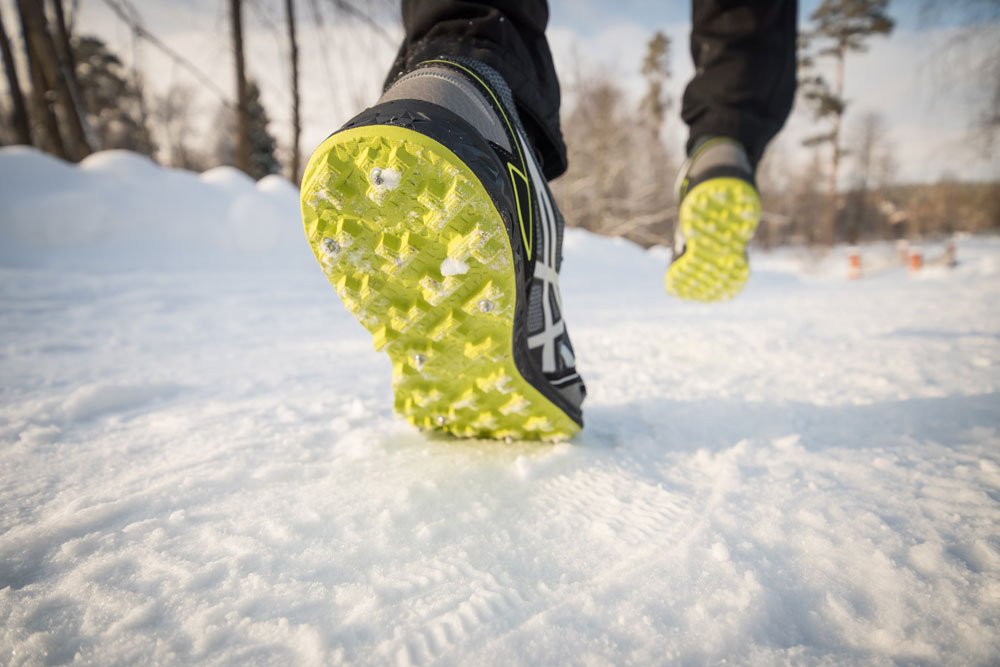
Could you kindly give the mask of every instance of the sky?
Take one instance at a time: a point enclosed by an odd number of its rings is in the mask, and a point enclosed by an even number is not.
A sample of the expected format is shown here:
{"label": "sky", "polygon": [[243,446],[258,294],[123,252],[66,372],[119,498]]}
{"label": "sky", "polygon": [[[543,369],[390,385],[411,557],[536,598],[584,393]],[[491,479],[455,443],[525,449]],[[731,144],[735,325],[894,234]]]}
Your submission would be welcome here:
{"label": "sky", "polygon": [[[956,15],[944,9],[929,18],[920,0],[896,0],[889,5],[898,27],[890,37],[873,39],[867,53],[852,54],[847,61],[848,130],[854,117],[873,111],[882,114],[895,150],[900,181],[935,181],[944,175],[975,179],[1000,178],[1000,154],[986,160],[968,131],[985,89],[969,62],[985,54],[974,46],[943,59],[944,46],[956,41]],[[298,0],[304,129],[302,150],[306,153],[347,119],[376,100],[402,31],[391,12],[377,12],[370,3],[355,2],[384,24],[377,32],[334,10],[330,0]],[[647,42],[655,30],[663,30],[672,40],[673,76],[667,91],[678,101],[693,71],[688,52],[690,3],[676,0],[552,0],[548,36],[568,105],[573,103],[570,83],[575,70],[601,69],[613,75],[635,101],[644,87],[638,68]],[[222,0],[131,0],[147,30],[187,58],[229,97],[234,87],[227,24],[227,3]],[[198,140],[206,148],[213,144],[212,125],[221,100],[196,82],[190,74],[145,42],[136,42],[130,30],[107,7],[104,0],[79,0],[78,31],[102,36],[127,64],[137,61],[146,73],[146,88],[161,95],[174,83],[195,84],[200,90],[192,114],[196,120]],[[250,72],[260,81],[264,102],[272,119],[272,130],[283,147],[290,141],[290,89],[281,0],[246,0],[245,29]],[[792,170],[809,159],[809,152],[800,147],[801,139],[816,130],[807,112],[797,108],[774,148]],[[665,130],[673,150],[681,151],[686,132],[676,112]],[[980,43],[1000,35],[1000,22],[981,28]],[[799,24],[804,25],[819,0],[802,1]],[[0,0],[5,17],[14,17],[13,0]],[[318,4],[324,10],[320,22],[311,8]]]}
{"label": "sky", "polygon": [[[678,0],[616,0],[613,4],[603,0],[551,0],[551,25],[574,28],[582,37],[589,37],[599,33],[609,21],[622,20],[648,25],[688,24],[691,17],[691,3]],[[952,12],[927,12],[926,7],[927,3],[934,4],[935,0],[890,0],[890,11],[899,26],[910,28],[919,28],[930,19],[929,14],[933,14],[934,23],[938,25],[954,25],[960,18]],[[820,4],[820,0],[801,0],[799,13],[803,23]],[[947,4],[938,0],[937,4]]]}

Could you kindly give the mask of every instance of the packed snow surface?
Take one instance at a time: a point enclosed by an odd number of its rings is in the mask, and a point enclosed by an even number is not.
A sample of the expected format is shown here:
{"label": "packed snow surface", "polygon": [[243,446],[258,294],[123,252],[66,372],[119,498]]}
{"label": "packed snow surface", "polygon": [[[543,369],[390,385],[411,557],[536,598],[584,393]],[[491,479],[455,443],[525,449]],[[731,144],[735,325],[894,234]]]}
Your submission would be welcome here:
{"label": "packed snow surface", "polygon": [[[816,260],[795,252],[754,254],[755,274],[746,292],[733,302],[708,306],[672,301],[661,288],[667,254],[571,230],[565,239],[564,306],[587,387],[586,430],[571,443],[548,445],[447,440],[424,436],[392,415],[389,362],[339,303],[304,244],[294,187],[275,177],[256,184],[230,169],[194,174],[163,169],[129,153],[101,153],[76,168],[24,149],[0,152],[0,662],[4,664],[590,664],[996,664],[1000,653],[1000,241],[960,239],[957,269],[931,267],[911,278],[900,267],[850,283],[845,251]],[[863,251],[890,256],[888,246]]]}

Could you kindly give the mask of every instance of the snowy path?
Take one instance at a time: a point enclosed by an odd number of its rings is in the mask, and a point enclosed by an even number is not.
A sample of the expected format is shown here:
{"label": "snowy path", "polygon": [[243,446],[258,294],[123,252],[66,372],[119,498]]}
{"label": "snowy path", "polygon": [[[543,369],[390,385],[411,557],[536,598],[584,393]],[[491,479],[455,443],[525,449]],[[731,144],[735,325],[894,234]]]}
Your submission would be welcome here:
{"label": "snowy path", "polygon": [[[85,249],[5,250],[0,284],[0,662],[6,664],[496,664],[912,663],[995,664],[1000,645],[1000,241],[969,239],[960,244],[961,267],[909,280],[901,271],[849,284],[831,269],[809,277],[787,255],[761,256],[749,291],[732,303],[708,307],[676,303],[662,294],[663,255],[580,233],[568,235],[564,297],[582,372],[588,382],[587,429],[574,443],[546,446],[428,439],[392,417],[388,366],[312,265],[293,219],[286,253],[248,268],[159,270],[112,262],[115,234],[76,239]],[[222,173],[184,185],[196,200],[208,188],[230,192],[242,216],[260,196],[294,216],[294,200],[273,184],[257,195]],[[104,197],[134,158],[94,158],[84,185],[65,201]],[[3,212],[3,239],[21,238],[30,191]],[[0,173],[31,166],[23,153],[0,151]]]}

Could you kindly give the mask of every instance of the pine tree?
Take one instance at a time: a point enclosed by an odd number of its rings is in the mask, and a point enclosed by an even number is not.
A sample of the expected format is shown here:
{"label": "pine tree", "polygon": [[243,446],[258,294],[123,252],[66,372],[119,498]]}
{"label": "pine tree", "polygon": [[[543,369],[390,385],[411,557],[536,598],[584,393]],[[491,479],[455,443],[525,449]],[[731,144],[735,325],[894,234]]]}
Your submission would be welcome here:
{"label": "pine tree", "polygon": [[666,88],[672,75],[671,66],[671,40],[661,31],[656,31],[649,41],[640,71],[647,83],[647,90],[640,103],[639,114],[642,124],[649,128],[649,140],[637,142],[641,152],[636,155],[645,163],[642,176],[635,180],[632,195],[636,205],[632,223],[637,229],[642,226],[646,243],[653,242],[667,243],[673,235],[671,221],[674,208],[672,185],[674,166],[669,157],[663,134],[667,114],[673,104]]}
{"label": "pine tree", "polygon": [[[260,179],[267,175],[280,173],[280,164],[276,156],[277,142],[268,127],[271,122],[260,98],[260,90],[255,80],[247,79],[247,90],[246,111],[249,161],[246,171],[253,179]],[[220,127],[215,153],[218,163],[237,167],[237,113],[231,106],[220,109],[218,126]]]}
{"label": "pine tree", "polygon": [[[845,65],[847,53],[866,51],[867,40],[873,36],[890,34],[895,24],[887,14],[888,0],[823,0],[810,17],[814,27],[802,35],[800,67],[804,75],[800,81],[800,90],[806,102],[813,108],[815,119],[828,124],[828,129],[804,140],[806,146],[830,145],[830,167],[828,173],[827,194],[828,200],[826,216],[822,228],[822,242],[830,244],[834,243],[838,210],[837,189],[841,161],[845,154],[842,144],[843,121],[848,103],[844,96]],[[828,59],[834,62],[834,80],[832,86],[816,69],[818,59]]]}
{"label": "pine tree", "polygon": [[672,101],[666,92],[666,86],[672,75],[670,49],[671,45],[670,40],[662,31],[657,31],[647,44],[647,51],[641,68],[641,72],[647,83],[647,91],[640,104],[640,109],[647,118],[655,136],[659,137],[665,121],[666,114],[672,106]]}
{"label": "pine tree", "polygon": [[277,142],[268,127],[270,120],[260,98],[260,89],[255,81],[248,81],[247,108],[249,124],[248,128],[250,149],[250,175],[257,180],[267,175],[280,173],[281,167],[276,157]]}
{"label": "pine tree", "polygon": [[230,17],[236,79],[235,141],[235,166],[247,173],[252,175],[251,158],[252,151],[250,147],[249,92],[248,79],[246,72],[244,50],[242,14],[242,0],[230,0]]}

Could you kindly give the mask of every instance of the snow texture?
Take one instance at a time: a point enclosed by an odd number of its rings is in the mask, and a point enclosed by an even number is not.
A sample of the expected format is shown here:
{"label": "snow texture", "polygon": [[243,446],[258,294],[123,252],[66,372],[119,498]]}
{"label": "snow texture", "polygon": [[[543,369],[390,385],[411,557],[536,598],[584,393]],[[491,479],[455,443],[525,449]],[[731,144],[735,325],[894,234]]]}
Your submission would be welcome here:
{"label": "snow texture", "polygon": [[989,237],[960,240],[958,269],[931,268],[911,279],[901,268],[849,283],[843,251],[812,262],[793,252],[755,255],[753,281],[735,302],[708,306],[671,301],[661,290],[667,253],[570,230],[566,235],[564,301],[588,395],[585,430],[574,442],[557,445],[455,441],[422,436],[392,415],[389,364],[338,302],[303,241],[294,187],[274,177],[255,184],[229,168],[198,175],[160,168],[130,153],[98,153],[76,168],[22,148],[0,150],[0,508],[0,663],[7,664],[610,664],[995,664],[1000,653],[1000,309],[1000,241]]}
{"label": "snow texture", "polygon": [[389,168],[384,168],[374,167],[369,175],[369,179],[372,185],[368,195],[370,199],[380,205],[384,199],[387,193],[398,187],[401,179],[401,175],[399,171]]}
{"label": "snow texture", "polygon": [[388,191],[394,190],[399,185],[401,178],[400,172],[391,168],[380,168],[376,167],[371,172],[370,177],[374,185]]}
{"label": "snow texture", "polygon": [[469,269],[468,264],[460,260],[450,258],[446,258],[442,263],[440,269],[442,276],[448,276],[463,275],[467,273]]}

